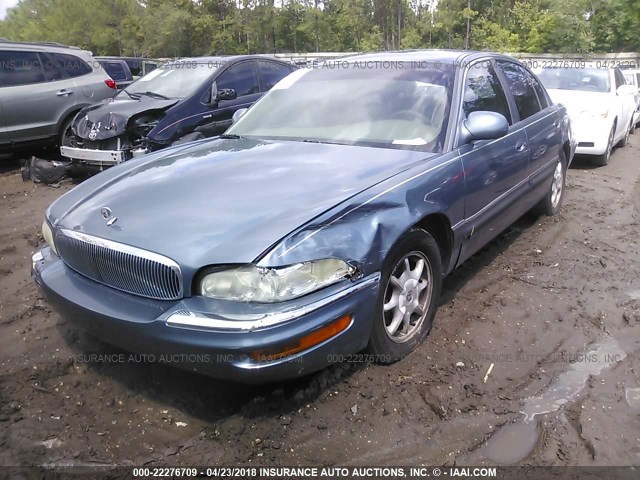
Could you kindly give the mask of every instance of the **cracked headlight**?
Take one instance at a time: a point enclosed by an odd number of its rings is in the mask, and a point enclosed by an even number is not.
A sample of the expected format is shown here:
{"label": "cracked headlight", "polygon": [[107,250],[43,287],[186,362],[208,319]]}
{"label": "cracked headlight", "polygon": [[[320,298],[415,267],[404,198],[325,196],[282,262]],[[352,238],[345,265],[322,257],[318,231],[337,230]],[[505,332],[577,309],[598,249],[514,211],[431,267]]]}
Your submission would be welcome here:
{"label": "cracked headlight", "polygon": [[54,241],[54,237],[53,232],[50,226],[45,219],[42,226],[42,234],[45,241],[50,247],[53,252],[58,256],[58,253]]}
{"label": "cracked headlight", "polygon": [[285,267],[273,268],[261,268],[253,265],[215,272],[205,275],[200,282],[199,293],[204,296],[219,299],[248,302],[272,303],[288,300],[302,296],[335,283],[353,274],[355,269],[342,260],[330,258],[301,263]]}

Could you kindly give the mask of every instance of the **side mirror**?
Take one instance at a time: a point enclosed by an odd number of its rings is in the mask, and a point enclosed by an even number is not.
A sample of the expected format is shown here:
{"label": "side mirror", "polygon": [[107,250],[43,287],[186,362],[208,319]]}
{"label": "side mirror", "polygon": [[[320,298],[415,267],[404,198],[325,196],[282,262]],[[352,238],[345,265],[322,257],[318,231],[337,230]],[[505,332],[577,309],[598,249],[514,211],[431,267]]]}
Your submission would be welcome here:
{"label": "side mirror", "polygon": [[621,85],[616,91],[617,95],[621,96],[626,95],[635,95],[637,92],[637,88],[632,85],[624,84],[626,85]]}
{"label": "side mirror", "polygon": [[232,89],[222,89],[217,91],[216,101],[217,100],[233,100],[237,98],[236,90]]}
{"label": "side mirror", "polygon": [[475,140],[491,140],[503,137],[507,134],[509,126],[507,119],[501,114],[489,111],[477,111],[469,114],[468,118],[463,122],[461,136],[461,144],[465,144]]}
{"label": "side mirror", "polygon": [[245,108],[241,108],[234,112],[234,113],[232,116],[232,124],[237,122],[246,112],[249,109]]}

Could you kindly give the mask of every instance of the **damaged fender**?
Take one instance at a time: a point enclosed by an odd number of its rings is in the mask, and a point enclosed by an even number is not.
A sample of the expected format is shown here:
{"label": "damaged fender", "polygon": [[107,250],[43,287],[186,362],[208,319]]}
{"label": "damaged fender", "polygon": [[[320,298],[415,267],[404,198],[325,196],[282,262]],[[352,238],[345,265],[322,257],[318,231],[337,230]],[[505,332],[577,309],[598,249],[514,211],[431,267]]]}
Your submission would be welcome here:
{"label": "damaged fender", "polygon": [[[365,276],[381,270],[388,252],[410,226],[417,225],[430,215],[439,215],[449,227],[462,220],[464,213],[464,189],[459,184],[465,180],[461,161],[455,152],[432,160],[433,166],[426,167],[424,163],[389,179],[355,196],[287,236],[259,259],[258,267],[278,267],[328,257],[338,257],[356,266],[360,275]],[[442,266],[445,273],[450,271],[457,258],[457,252],[443,252],[443,259],[450,259]],[[459,249],[459,243],[451,234],[451,250]]]}

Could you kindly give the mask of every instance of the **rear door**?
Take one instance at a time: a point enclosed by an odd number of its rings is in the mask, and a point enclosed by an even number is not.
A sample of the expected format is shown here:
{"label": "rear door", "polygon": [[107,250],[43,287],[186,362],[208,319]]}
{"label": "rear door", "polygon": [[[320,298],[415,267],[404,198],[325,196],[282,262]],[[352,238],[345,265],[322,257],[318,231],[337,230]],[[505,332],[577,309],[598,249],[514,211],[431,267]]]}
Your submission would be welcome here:
{"label": "rear door", "polygon": [[0,71],[0,82],[6,132],[9,141],[22,142],[51,137],[57,134],[57,126],[61,116],[74,102],[74,83],[55,61],[51,60],[47,55],[33,51],[15,50],[2,50],[0,54],[0,63],[3,67]]}
{"label": "rear door", "polygon": [[490,60],[482,60],[470,65],[466,73],[463,95],[463,104],[460,124],[473,111],[490,111],[502,114],[506,117],[510,125],[507,135],[501,139],[476,141],[459,147],[465,175],[466,190],[465,213],[465,233],[466,239],[463,244],[459,263],[465,260],[514,221],[518,215],[513,214],[519,200],[528,190],[529,147],[523,123],[514,122],[515,113],[506,89]]}
{"label": "rear door", "polygon": [[542,87],[534,76],[521,65],[508,61],[498,60],[497,64],[511,93],[516,107],[518,124],[525,129],[531,155],[528,172],[531,187],[535,189],[550,179],[555,167],[562,143],[562,128],[560,119]]}

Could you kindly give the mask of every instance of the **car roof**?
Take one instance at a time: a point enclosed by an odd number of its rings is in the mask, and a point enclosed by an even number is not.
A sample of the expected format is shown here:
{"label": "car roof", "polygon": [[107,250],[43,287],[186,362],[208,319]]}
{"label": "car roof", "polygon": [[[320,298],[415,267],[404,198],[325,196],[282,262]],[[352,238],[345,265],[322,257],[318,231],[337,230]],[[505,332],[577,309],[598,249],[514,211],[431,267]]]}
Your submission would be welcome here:
{"label": "car roof", "polygon": [[259,53],[254,55],[232,55],[226,56],[222,55],[216,56],[211,56],[193,57],[174,59],[167,60],[166,62],[185,62],[208,63],[208,62],[215,63],[223,63],[236,61],[246,59],[263,59],[275,61],[281,63],[288,63],[284,61],[276,58],[267,54],[260,55]]}
{"label": "car roof", "polygon": [[338,61],[399,61],[403,62],[420,61],[437,61],[443,64],[451,64],[465,60],[471,61],[476,58],[483,58],[487,57],[507,59],[512,61],[517,59],[511,56],[490,52],[467,50],[443,49],[422,49],[418,50],[411,50],[368,53],[342,57]]}
{"label": "car roof", "polygon": [[78,47],[65,45],[55,42],[26,42],[14,41],[4,38],[0,38],[0,49],[4,47],[8,47],[12,49],[43,51],[57,51],[72,50],[76,52],[85,52],[91,54],[91,52]]}

